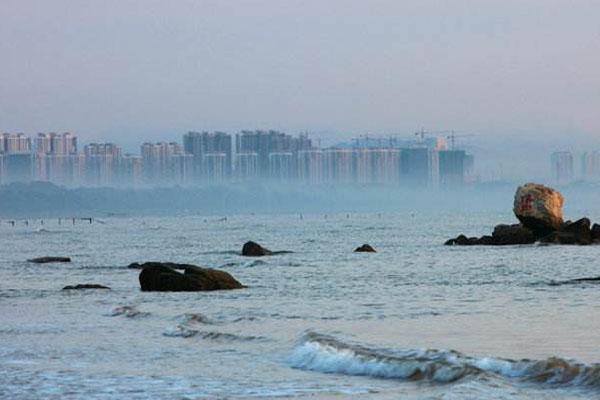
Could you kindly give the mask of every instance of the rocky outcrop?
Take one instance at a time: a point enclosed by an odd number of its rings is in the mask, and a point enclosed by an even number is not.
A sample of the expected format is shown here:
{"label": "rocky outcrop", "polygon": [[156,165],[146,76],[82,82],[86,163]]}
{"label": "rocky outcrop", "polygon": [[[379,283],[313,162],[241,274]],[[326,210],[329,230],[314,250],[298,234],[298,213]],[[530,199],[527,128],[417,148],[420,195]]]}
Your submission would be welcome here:
{"label": "rocky outcrop", "polygon": [[563,225],[560,230],[552,232],[540,239],[540,242],[551,244],[568,244],[587,245],[592,244],[593,240],[592,231],[590,225],[592,224],[588,218],[583,218],[574,222]]}
{"label": "rocky outcrop", "polygon": [[29,262],[42,264],[45,263],[67,263],[72,261],[69,257],[63,257],[45,256],[47,257],[42,257],[30,259],[26,260]]}
{"label": "rocky outcrop", "polygon": [[[204,291],[236,289],[245,287],[228,273],[224,271],[206,268],[202,268],[195,265],[152,262],[140,264],[142,270],[139,276],[139,280],[142,291]],[[174,265],[183,270],[183,274],[179,272],[173,267]]]}
{"label": "rocky outcrop", "polygon": [[105,289],[110,290],[110,288],[109,287],[98,284],[78,284],[76,285],[72,285],[66,286],[61,290],[74,290],[93,289]]}
{"label": "rocky outcrop", "polygon": [[252,241],[248,241],[243,245],[242,252],[242,256],[256,257],[272,255],[273,252],[263,247],[257,243]]}
{"label": "rocky outcrop", "polygon": [[353,251],[356,252],[371,252],[373,253],[377,251],[370,245],[368,244],[363,244],[362,246],[358,247]]}
{"label": "rocky outcrop", "polygon": [[564,204],[564,199],[561,193],[543,185],[532,183],[528,183],[518,188],[515,194],[513,210],[515,215],[523,225],[539,236],[544,236],[560,229],[563,224],[563,219],[562,208]]}
{"label": "rocky outcrop", "polygon": [[520,224],[506,225],[501,224],[496,226],[492,234],[492,245],[513,245],[530,244],[535,243],[536,237],[532,231]]}
{"label": "rocky outcrop", "polygon": [[564,203],[563,197],[559,192],[541,185],[531,183],[519,187],[515,195],[514,204],[514,212],[521,223],[517,224],[496,226],[491,236],[475,237],[467,238],[464,234],[446,241],[445,245],[518,245],[531,244],[537,242],[548,244],[587,245],[600,242],[600,225],[595,224],[591,227],[591,221],[587,218],[582,218],[574,222],[568,221],[563,223],[562,207]]}

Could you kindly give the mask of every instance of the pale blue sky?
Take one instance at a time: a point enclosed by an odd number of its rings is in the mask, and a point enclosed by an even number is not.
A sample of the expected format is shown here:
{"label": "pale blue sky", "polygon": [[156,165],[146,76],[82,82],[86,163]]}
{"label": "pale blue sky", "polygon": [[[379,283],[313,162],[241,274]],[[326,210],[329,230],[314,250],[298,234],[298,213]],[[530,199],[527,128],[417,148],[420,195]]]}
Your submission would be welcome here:
{"label": "pale blue sky", "polygon": [[492,137],[507,134],[559,136],[574,134],[600,137],[600,1],[520,0],[456,1],[166,1],[0,0],[0,131],[73,131],[85,140],[107,138],[125,143],[176,138],[188,129],[235,131],[244,128],[276,128],[292,132],[311,131],[330,138],[368,132],[410,132],[422,126],[432,129],[455,129]]}

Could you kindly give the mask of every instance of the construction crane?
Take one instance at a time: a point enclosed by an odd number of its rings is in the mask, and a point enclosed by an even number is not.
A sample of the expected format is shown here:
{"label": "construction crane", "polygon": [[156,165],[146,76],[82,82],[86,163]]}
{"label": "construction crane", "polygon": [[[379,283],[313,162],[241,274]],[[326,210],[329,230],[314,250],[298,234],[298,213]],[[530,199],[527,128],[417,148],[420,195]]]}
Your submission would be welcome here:
{"label": "construction crane", "polygon": [[451,132],[452,133],[445,138],[450,139],[451,145],[451,149],[454,150],[455,150],[455,145],[457,137],[458,138],[463,138],[476,136],[473,134],[459,134],[457,135],[455,131],[451,131]]}

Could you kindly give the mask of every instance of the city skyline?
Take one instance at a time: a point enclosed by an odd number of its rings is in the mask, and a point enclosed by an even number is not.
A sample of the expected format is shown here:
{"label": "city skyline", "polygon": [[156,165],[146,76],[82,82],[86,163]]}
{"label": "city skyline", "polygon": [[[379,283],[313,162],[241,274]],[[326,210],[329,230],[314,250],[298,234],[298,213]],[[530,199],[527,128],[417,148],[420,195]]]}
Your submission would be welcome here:
{"label": "city skyline", "polygon": [[[485,162],[464,149],[460,142],[471,135],[458,135],[454,133],[419,131],[410,136],[379,136],[365,134],[332,146],[322,146],[320,140],[313,140],[306,134],[291,135],[273,130],[243,130],[234,134],[220,131],[210,132],[190,131],[182,135],[180,141],[143,142],[139,144],[137,152],[124,151],[119,143],[104,142],[80,144],[78,135],[71,133],[39,133],[33,137],[21,133],[0,135],[0,182],[40,180],[69,185],[109,185],[126,186],[240,182],[261,179],[319,184],[324,183],[339,183],[398,184],[410,186],[455,186],[467,183],[511,180],[498,174],[493,180],[482,177],[478,165]],[[562,148],[547,155],[546,175],[551,183],[567,184],[577,180],[596,181],[600,179],[600,151],[590,147],[584,151],[575,152]]]}

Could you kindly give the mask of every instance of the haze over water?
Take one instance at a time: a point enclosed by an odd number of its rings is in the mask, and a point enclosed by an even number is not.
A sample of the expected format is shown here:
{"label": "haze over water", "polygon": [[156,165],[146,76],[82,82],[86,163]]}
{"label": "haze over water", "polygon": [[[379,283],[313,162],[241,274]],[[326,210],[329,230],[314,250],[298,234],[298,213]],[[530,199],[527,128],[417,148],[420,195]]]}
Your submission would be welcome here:
{"label": "haze over water", "polygon": [[[42,183],[8,185],[0,187],[0,399],[260,399],[265,398],[464,399],[588,399],[600,397],[600,292],[593,282],[564,284],[572,279],[598,276],[598,246],[443,246],[449,237],[488,235],[497,224],[516,222],[511,210],[515,186],[496,182],[549,182],[549,154],[555,151],[600,151],[600,2],[550,0],[362,1],[297,1],[127,0],[85,1],[1,0],[0,11],[0,133],[73,132],[83,143],[111,141],[134,153],[144,141],[179,141],[187,131],[281,130],[291,134],[306,133],[323,148],[364,135],[415,139],[415,131],[457,132],[458,147],[474,154],[479,184],[450,190],[422,190],[386,185],[315,186],[262,182],[186,187],[165,184],[150,188],[64,188]],[[138,271],[127,264],[148,261],[189,263],[227,271],[247,287],[239,290],[204,292],[141,292]],[[589,218],[600,223],[600,193],[596,182],[559,187],[566,197],[565,219]],[[241,246],[248,240],[291,253],[259,258],[241,257]],[[26,261],[39,256],[69,256],[73,262],[41,265]],[[110,286],[111,290],[60,290],[66,285],[94,283]],[[353,253],[363,242],[374,246],[377,253]],[[90,223],[70,218],[93,217]]]}

